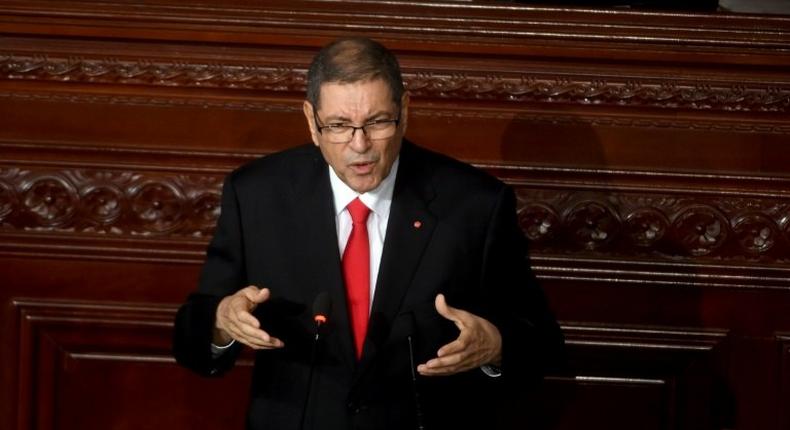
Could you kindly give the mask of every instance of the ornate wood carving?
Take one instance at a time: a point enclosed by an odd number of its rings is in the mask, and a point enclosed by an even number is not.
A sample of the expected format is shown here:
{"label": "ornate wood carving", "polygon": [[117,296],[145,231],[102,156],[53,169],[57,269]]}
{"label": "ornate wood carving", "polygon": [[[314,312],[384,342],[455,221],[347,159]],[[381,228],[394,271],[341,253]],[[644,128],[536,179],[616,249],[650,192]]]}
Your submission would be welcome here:
{"label": "ornate wood carving", "polygon": [[551,78],[529,75],[513,76],[489,75],[485,76],[464,74],[442,75],[432,72],[411,76],[407,79],[410,92],[417,97],[487,100],[514,102],[538,102],[641,107],[656,107],[673,109],[682,108],[702,110],[785,112],[790,106],[790,87],[765,88],[749,87],[731,84],[718,86],[705,81],[687,82],[665,77],[623,80],[621,78],[600,76],[590,81],[581,76]]}
{"label": "ornate wood carving", "polygon": [[[790,87],[757,85],[744,82],[715,84],[708,80],[681,80],[668,77],[631,78],[627,80],[614,76],[597,76],[593,78],[577,75],[551,77],[531,74],[487,75],[433,71],[407,71],[405,75],[407,87],[414,97],[511,102],[540,102],[641,107],[680,108],[699,110],[730,111],[785,112],[790,108]],[[141,84],[170,87],[189,87],[279,91],[303,93],[305,86],[304,71],[285,66],[271,66],[187,63],[180,62],[164,63],[145,58],[133,60],[70,58],[59,58],[46,54],[33,55],[5,54],[0,56],[0,79],[13,79],[92,83]]]}
{"label": "ornate wood carving", "polygon": [[190,237],[203,237],[212,233],[219,213],[221,176],[177,174],[165,175],[141,172],[81,169],[28,169],[13,167],[0,169],[0,225],[7,229],[34,231],[52,231],[79,234],[84,233],[108,235]]}
{"label": "ornate wood carving", "polygon": [[565,191],[551,192],[544,190],[520,188],[518,192],[520,203],[519,214],[522,227],[538,249],[549,250],[564,249],[568,245],[602,254],[662,254],[669,258],[709,256],[727,260],[787,262],[790,237],[787,233],[790,220],[790,199],[744,198],[706,198],[645,192],[601,192],[597,193]]}
{"label": "ornate wood carving", "polygon": [[149,58],[139,58],[135,60],[121,60],[113,58],[96,59],[76,58],[55,58],[48,54],[25,56],[7,54],[0,56],[0,78],[9,79],[42,80],[69,82],[98,83],[142,84],[171,87],[202,87],[305,92],[304,71],[282,66],[274,67],[250,65],[216,64],[193,64],[178,62],[168,63],[156,62]]}
{"label": "ornate wood carving", "polygon": [[[650,256],[671,261],[692,261],[701,258],[729,261],[787,264],[790,246],[790,197],[745,196],[736,197],[698,196],[691,192],[667,194],[646,187],[641,190],[605,190],[602,183],[597,190],[569,190],[517,184],[519,220],[536,253],[565,253],[603,257]],[[83,234],[124,237],[206,238],[211,235],[218,216],[222,174],[158,173],[124,169],[99,169],[23,167],[0,167],[0,225],[3,231],[53,232],[76,235]],[[524,168],[519,175],[529,175],[529,168]]]}
{"label": "ornate wood carving", "polygon": [[708,198],[649,192],[598,192],[550,191],[539,189],[518,188],[519,216],[522,227],[537,249],[549,251],[573,249],[594,251],[598,255],[617,254],[663,256],[667,258],[708,256],[726,260],[774,262],[781,264],[789,262],[790,237],[787,233],[790,220],[790,199],[712,197]]}

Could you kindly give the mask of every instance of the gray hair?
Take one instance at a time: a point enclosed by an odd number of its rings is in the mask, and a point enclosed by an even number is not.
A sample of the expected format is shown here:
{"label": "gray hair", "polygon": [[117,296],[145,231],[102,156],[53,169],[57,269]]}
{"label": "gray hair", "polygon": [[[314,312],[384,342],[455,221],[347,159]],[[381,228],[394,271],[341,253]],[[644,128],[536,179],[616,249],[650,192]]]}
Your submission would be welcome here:
{"label": "gray hair", "polygon": [[321,49],[311,62],[307,75],[307,99],[318,111],[320,100],[320,88],[323,83],[353,83],[381,79],[389,86],[393,102],[398,106],[405,91],[398,61],[394,54],[380,43],[368,38],[356,37],[335,40]]}

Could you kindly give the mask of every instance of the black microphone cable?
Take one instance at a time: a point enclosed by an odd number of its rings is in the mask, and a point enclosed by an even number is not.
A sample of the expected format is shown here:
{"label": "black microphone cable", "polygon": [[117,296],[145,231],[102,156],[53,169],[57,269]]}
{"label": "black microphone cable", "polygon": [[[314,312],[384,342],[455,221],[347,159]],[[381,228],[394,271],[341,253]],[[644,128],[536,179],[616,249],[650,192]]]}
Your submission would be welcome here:
{"label": "black microphone cable", "polygon": [[416,329],[416,325],[414,321],[414,315],[410,312],[405,320],[407,324],[406,328],[409,353],[410,367],[415,408],[416,424],[416,430],[425,430],[426,428],[424,422],[422,411],[417,378],[416,367],[414,358],[413,343],[412,339]]}

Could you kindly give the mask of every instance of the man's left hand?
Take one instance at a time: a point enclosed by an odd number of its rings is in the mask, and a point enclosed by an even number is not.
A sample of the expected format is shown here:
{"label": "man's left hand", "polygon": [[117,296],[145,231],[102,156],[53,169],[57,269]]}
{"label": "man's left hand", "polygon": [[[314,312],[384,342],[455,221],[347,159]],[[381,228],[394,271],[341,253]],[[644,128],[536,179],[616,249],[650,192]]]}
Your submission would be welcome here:
{"label": "man's left hand", "polygon": [[499,365],[501,361],[501,350],[502,342],[500,333],[496,326],[485,319],[463,310],[451,307],[447,304],[443,294],[438,294],[435,300],[436,311],[445,318],[453,322],[460,331],[457,339],[443,346],[438,350],[437,357],[430,360],[423,364],[418,365],[417,370],[422,376],[436,376],[451,375],[489,364]]}

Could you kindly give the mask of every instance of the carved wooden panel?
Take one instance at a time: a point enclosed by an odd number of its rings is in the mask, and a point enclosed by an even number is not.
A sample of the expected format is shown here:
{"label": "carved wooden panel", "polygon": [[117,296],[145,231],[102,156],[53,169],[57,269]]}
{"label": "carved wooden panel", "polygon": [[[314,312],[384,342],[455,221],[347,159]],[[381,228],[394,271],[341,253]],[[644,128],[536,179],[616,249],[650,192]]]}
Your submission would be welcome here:
{"label": "carved wooden panel", "polygon": [[[718,366],[726,353],[727,331],[719,330],[698,331],[676,328],[580,325],[568,323],[563,325],[568,347],[573,377],[551,377],[547,379],[548,400],[544,399],[542,403],[561,405],[560,416],[553,419],[546,417],[552,428],[572,429],[585,428],[619,428],[693,429],[708,428],[717,417],[713,383],[718,377]],[[606,397],[606,402],[595,401]]]}
{"label": "carved wooden panel", "polygon": [[[112,303],[15,299],[14,304],[19,330],[18,366],[17,399],[21,419],[17,428],[99,429],[168,428],[206,429],[230,426],[241,428],[250,361],[245,360],[224,379],[202,379],[176,367],[170,354],[170,332],[174,310],[172,306]],[[507,418],[516,423],[524,419],[540,420],[543,424],[572,429],[584,423],[591,428],[627,429],[645,423],[650,428],[702,428],[702,421],[710,419],[711,404],[710,381],[714,374],[713,364],[728,333],[714,330],[698,332],[675,329],[579,325],[570,324],[563,327],[567,335],[573,375],[548,377],[540,403],[555,405],[546,410],[535,409],[534,398],[513,398],[519,412]],[[608,407],[590,401],[602,396],[608,399]],[[198,413],[205,408],[226,413],[212,414]],[[562,405],[561,415],[557,415],[557,405]]]}
{"label": "carved wooden panel", "polygon": [[[81,303],[18,299],[13,302],[19,319],[18,378],[16,382],[19,416],[18,429],[109,429],[204,428],[243,427],[244,414],[240,413],[246,402],[246,386],[250,378],[250,362],[245,360],[227,379],[202,379],[176,366],[170,352],[170,331],[175,310],[170,306],[152,305],[126,305],[118,303]],[[206,414],[206,410],[226,412]]]}
{"label": "carved wooden panel", "polygon": [[75,169],[50,170],[46,169],[0,168],[0,222],[6,228],[17,230],[48,231],[110,235],[139,236],[204,237],[211,234],[219,214],[219,205],[222,178],[216,175],[160,174],[129,171]]}
{"label": "carved wooden panel", "polygon": [[[723,176],[707,183],[708,193],[688,188],[668,193],[654,187],[651,173],[630,172],[629,179],[635,185],[621,186],[623,179],[610,172],[565,174],[559,169],[509,169],[507,175],[517,190],[519,218],[526,235],[531,239],[533,258],[542,264],[537,273],[545,277],[569,275],[564,268],[573,264],[576,279],[595,278],[597,272],[617,270],[622,278],[650,282],[692,282],[714,286],[746,286],[736,275],[746,269],[762,275],[749,281],[753,287],[784,288],[788,274],[787,257],[790,253],[790,199],[777,192],[736,192]],[[224,172],[208,174],[191,171],[167,172],[164,166],[155,169],[60,168],[24,166],[0,168],[0,232],[7,240],[0,249],[12,253],[44,251],[82,255],[93,245],[95,252],[109,241],[132,240],[114,252],[101,251],[104,258],[127,258],[132,242],[144,248],[146,243],[169,244],[177,250],[191,250],[197,263],[219,213],[220,186]],[[71,249],[38,241],[53,235],[75,244]],[[663,174],[664,181],[687,182],[687,175]],[[777,180],[770,185],[779,188],[786,182]],[[652,272],[646,278],[642,272],[650,266]],[[705,272],[705,279],[699,279],[694,273]],[[134,154],[120,149],[115,154]],[[221,157],[211,163],[223,164]],[[596,260],[571,262],[583,258]],[[727,267],[727,261],[739,265]]]}
{"label": "carved wooden panel", "polygon": [[[701,79],[679,79],[669,76],[657,79],[598,74],[590,76],[566,74],[552,76],[545,73],[524,73],[474,74],[448,70],[419,69],[405,73],[405,84],[411,95],[420,98],[486,101],[502,101],[511,103],[542,102],[604,106],[618,106],[725,111],[787,112],[790,107],[790,87],[750,84],[736,86],[727,81],[718,83]],[[34,56],[10,52],[0,58],[0,77],[11,80],[127,84],[172,87],[219,88],[234,90],[258,90],[303,93],[305,89],[304,69],[299,70],[285,66],[244,64],[238,65],[172,62],[157,62],[151,57],[134,59],[63,57],[41,52]]]}
{"label": "carved wooden panel", "polygon": [[[530,423],[531,427],[541,429],[577,429],[581,428],[634,429],[657,429],[677,428],[674,407],[671,400],[673,390],[670,381],[658,378],[577,377],[573,378],[549,377],[546,381],[546,393],[539,399],[527,398],[530,405],[525,408],[531,410],[533,404],[540,405],[542,414],[535,414],[539,419],[531,419],[526,415],[517,419],[523,423]],[[602,398],[608,399],[603,405],[598,400]]]}

